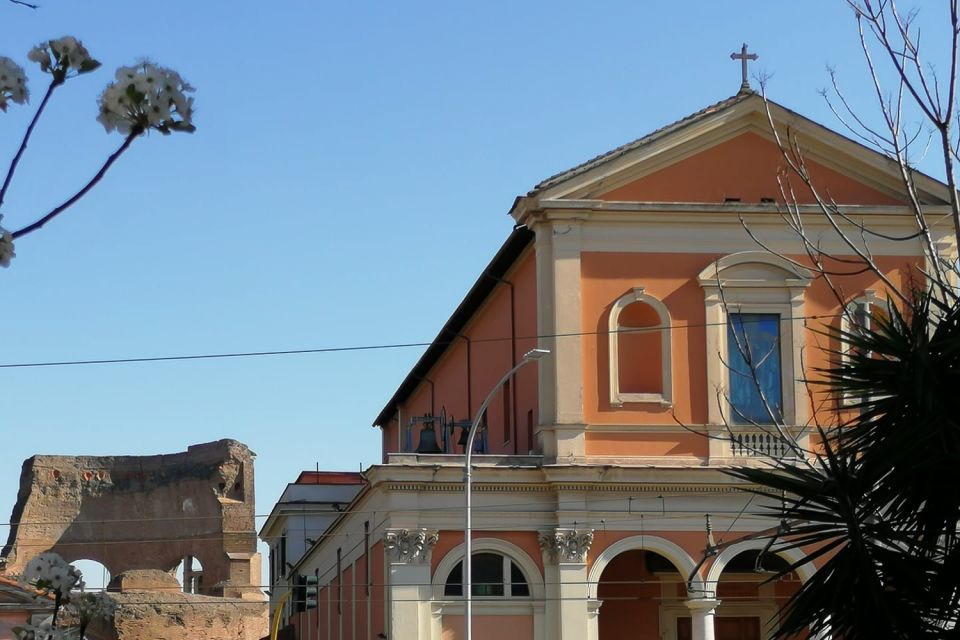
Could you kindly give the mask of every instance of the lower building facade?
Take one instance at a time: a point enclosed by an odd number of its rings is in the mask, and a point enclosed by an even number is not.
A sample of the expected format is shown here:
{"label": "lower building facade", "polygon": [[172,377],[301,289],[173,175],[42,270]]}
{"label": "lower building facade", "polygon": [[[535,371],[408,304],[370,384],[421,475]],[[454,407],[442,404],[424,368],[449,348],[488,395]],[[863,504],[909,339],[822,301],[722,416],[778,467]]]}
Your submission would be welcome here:
{"label": "lower building facade", "polygon": [[[779,608],[815,570],[803,564],[787,576],[770,581],[773,572],[802,559],[801,551],[774,546],[766,550],[767,538],[748,539],[750,534],[776,527],[777,521],[752,515],[760,506],[776,506],[778,499],[750,493],[716,468],[544,465],[540,456],[479,456],[474,475],[473,528],[473,637],[503,640],[589,639],[744,640],[766,638],[776,629]],[[465,515],[462,456],[401,454],[367,471],[368,487],[324,534],[324,543],[308,554],[290,571],[292,581],[317,585],[316,597],[287,600],[280,614],[296,638],[322,640],[397,639],[454,640],[465,638],[462,571]]]}

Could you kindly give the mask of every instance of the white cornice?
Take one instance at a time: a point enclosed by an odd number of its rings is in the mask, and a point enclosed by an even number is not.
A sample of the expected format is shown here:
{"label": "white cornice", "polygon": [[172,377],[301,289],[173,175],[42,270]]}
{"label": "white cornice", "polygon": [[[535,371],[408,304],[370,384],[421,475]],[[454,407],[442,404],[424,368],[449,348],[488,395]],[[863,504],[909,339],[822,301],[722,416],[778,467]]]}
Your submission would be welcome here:
{"label": "white cornice", "polygon": [[[611,183],[615,188],[617,176],[643,163],[652,168],[660,168],[719,142],[730,136],[722,128],[731,129],[730,125],[747,113],[757,109],[747,106],[748,102],[742,102],[733,106],[702,117],[674,132],[651,141],[621,156],[599,164],[593,168],[544,190],[543,195],[549,198],[570,196],[599,185],[606,189]],[[669,153],[675,152],[685,144],[687,148],[678,153]],[[659,156],[669,156],[660,161]]]}
{"label": "white cornice", "polygon": [[[659,137],[655,135],[650,140],[623,154],[598,163],[582,172],[518,199],[510,211],[518,222],[525,223],[530,212],[538,208],[537,196],[545,200],[590,197],[613,190],[746,132],[754,133],[772,142],[774,138],[764,101],[761,97],[755,96],[708,115],[698,116],[695,120]],[[904,191],[898,165],[882,154],[824,126],[770,102],[770,114],[782,139],[789,135],[799,142],[806,158],[892,197],[902,198]],[[913,178],[922,200],[947,203],[950,195],[945,184],[916,171]]]}
{"label": "white cornice", "polygon": [[[781,205],[760,203],[731,203],[612,201],[593,199],[539,199],[535,217],[560,218],[566,211],[577,211],[577,219],[604,219],[603,214],[610,212],[671,213],[702,214],[722,214],[729,217],[731,213],[758,214],[779,215]],[[856,216],[872,215],[881,216],[908,216],[913,221],[912,210],[906,205],[838,205],[839,211],[847,215]],[[928,217],[948,216],[951,211],[949,205],[924,205],[924,210]],[[820,206],[811,204],[805,204],[794,207],[802,215],[822,215]]]}
{"label": "white cornice", "polygon": [[[591,200],[547,201],[544,206],[531,213],[527,223],[539,234],[563,232],[565,225],[576,224],[580,232],[582,252],[685,253],[725,254],[739,252],[752,247],[788,255],[803,252],[797,234],[774,204],[610,202]],[[841,206],[841,210],[852,222],[839,222],[848,238],[875,255],[922,256],[924,247],[915,236],[916,221],[908,208],[900,206],[852,206]],[[805,205],[799,208],[807,235],[818,239],[824,251],[837,255],[852,254],[850,248],[816,206]],[[950,255],[954,242],[948,207],[938,205],[925,207],[931,232],[941,251]],[[855,224],[866,227],[881,235],[864,237]]]}

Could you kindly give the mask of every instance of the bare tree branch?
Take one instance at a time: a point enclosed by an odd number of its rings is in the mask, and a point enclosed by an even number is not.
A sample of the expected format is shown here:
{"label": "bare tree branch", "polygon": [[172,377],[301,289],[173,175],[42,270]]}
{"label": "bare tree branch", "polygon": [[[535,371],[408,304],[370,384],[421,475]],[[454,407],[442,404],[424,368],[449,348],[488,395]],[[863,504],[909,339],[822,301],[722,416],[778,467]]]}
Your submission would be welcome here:
{"label": "bare tree branch", "polygon": [[7,191],[14,175],[18,164],[27,147],[30,138],[37,123],[54,91],[59,85],[63,84],[63,80],[58,80],[54,78],[47,90],[36,112],[30,122],[26,130],[20,145],[10,164],[5,178],[0,189],[0,206],[2,206]]}
{"label": "bare tree branch", "polygon": [[33,223],[16,231],[12,232],[12,237],[16,239],[33,232],[39,229],[77,202],[99,182],[114,163],[130,146],[133,142],[142,132],[139,128],[136,128],[127,136],[122,144],[115,152],[111,154],[93,178],[76,193],[63,203]]}

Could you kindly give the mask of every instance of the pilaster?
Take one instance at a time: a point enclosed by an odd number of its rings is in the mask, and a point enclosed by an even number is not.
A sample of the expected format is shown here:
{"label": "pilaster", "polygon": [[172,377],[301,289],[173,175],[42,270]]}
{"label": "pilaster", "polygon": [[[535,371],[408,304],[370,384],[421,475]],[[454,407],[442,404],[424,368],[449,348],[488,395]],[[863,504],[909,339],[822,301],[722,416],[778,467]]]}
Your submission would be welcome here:
{"label": "pilaster", "polygon": [[[581,257],[582,229],[580,220],[559,220],[540,223],[535,226],[537,259],[538,324],[541,346],[550,349],[552,356],[540,364],[539,412],[541,429],[539,435],[542,450],[547,457],[555,459],[581,458],[585,455],[583,435],[582,313],[581,302]],[[571,428],[557,431],[554,426]],[[570,429],[580,433],[569,434]]]}
{"label": "pilaster", "polygon": [[386,529],[383,539],[388,568],[388,609],[391,622],[391,637],[428,640],[432,637],[433,613],[430,608],[431,590],[430,558],[438,537],[436,530],[421,529]]}
{"label": "pilaster", "polygon": [[[539,533],[539,541],[543,554],[547,592],[546,630],[547,637],[562,640],[581,640],[585,638],[595,637],[597,606],[591,606],[589,599],[587,564],[588,553],[593,540],[593,529],[558,528],[553,530]],[[594,635],[590,632],[593,627]]]}

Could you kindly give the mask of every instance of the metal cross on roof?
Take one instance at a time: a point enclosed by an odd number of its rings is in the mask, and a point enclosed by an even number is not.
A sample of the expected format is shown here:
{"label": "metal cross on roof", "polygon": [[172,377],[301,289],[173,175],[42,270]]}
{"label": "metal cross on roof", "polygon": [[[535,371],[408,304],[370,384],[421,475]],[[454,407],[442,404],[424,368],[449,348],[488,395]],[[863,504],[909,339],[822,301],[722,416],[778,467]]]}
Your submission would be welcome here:
{"label": "metal cross on roof", "polygon": [[746,43],[743,43],[740,53],[735,52],[730,54],[730,58],[734,60],[740,60],[742,65],[742,83],[740,88],[741,92],[750,89],[748,78],[748,60],[758,60],[758,54],[754,53],[747,54],[747,47]]}

